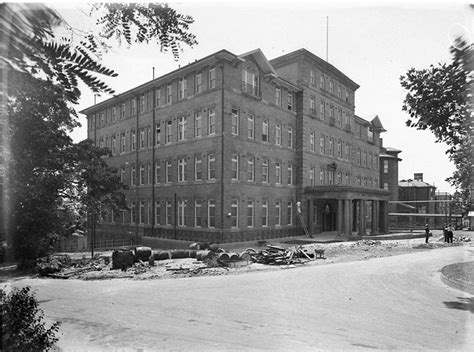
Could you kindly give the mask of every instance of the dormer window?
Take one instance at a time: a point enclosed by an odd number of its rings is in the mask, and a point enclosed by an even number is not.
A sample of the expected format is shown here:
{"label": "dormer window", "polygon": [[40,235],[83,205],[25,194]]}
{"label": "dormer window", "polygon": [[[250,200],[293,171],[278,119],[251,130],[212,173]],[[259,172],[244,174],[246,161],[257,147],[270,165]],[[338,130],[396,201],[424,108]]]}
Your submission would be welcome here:
{"label": "dormer window", "polygon": [[242,92],[250,94],[257,96],[259,96],[259,75],[252,72],[246,69],[245,68],[242,72]]}

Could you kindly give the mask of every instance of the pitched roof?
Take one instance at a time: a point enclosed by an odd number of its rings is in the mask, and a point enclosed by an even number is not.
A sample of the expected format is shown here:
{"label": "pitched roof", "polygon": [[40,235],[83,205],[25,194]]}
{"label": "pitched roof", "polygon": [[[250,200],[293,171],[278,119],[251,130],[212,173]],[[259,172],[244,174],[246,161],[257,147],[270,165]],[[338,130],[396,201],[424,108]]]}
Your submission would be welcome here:
{"label": "pitched roof", "polygon": [[383,126],[378,115],[376,115],[371,121],[371,122],[375,129],[381,132],[386,132],[386,131]]}
{"label": "pitched roof", "polygon": [[427,183],[423,181],[409,179],[407,180],[402,180],[398,182],[398,186],[401,187],[412,187],[423,188],[427,187],[432,188],[436,188],[436,187]]}

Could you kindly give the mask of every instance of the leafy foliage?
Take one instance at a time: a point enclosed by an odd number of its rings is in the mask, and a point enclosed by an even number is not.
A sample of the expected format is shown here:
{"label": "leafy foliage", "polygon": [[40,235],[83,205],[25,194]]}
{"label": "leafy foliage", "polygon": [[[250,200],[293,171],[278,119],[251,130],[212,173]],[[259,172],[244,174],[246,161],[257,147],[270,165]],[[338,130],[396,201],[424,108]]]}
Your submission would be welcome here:
{"label": "leafy foliage", "polygon": [[472,112],[468,94],[472,91],[472,67],[473,47],[461,39],[460,38],[450,50],[453,58],[451,63],[441,63],[436,66],[432,65],[427,69],[417,70],[411,68],[406,75],[400,77],[401,84],[408,92],[403,104],[403,110],[408,112],[411,118],[406,121],[407,126],[423,130],[429,129],[435,135],[437,142],[443,142],[447,144],[448,148],[446,152],[451,161],[456,165],[454,175],[446,180],[458,190],[455,197],[459,199],[466,211],[469,207],[469,189],[472,166],[470,154],[469,124]]}
{"label": "leafy foliage", "polygon": [[125,187],[120,181],[115,169],[108,167],[104,159],[110,152],[106,149],[95,147],[89,140],[74,144],[67,133],[78,124],[71,117],[73,110],[68,107],[64,94],[61,88],[48,82],[24,75],[24,84],[15,93],[15,98],[11,100],[9,107],[12,160],[10,167],[11,171],[12,217],[14,224],[14,238],[17,257],[24,259],[34,259],[45,254],[50,248],[57,236],[65,232],[65,227],[70,226],[64,219],[64,213],[84,214],[84,206],[91,209],[124,207],[124,195],[122,191]]}
{"label": "leafy foliage", "polygon": [[47,329],[43,320],[43,312],[38,306],[38,302],[28,286],[20,289],[15,288],[7,294],[3,289],[0,289],[0,304],[2,329],[1,333],[2,339],[2,351],[39,351],[50,350],[59,339],[55,336],[58,331],[60,324],[57,322]]}
{"label": "leafy foliage", "polygon": [[64,89],[68,102],[77,103],[80,95],[78,79],[95,92],[114,93],[114,90],[101,80],[102,76],[116,77],[117,73],[103,66],[100,62],[101,53],[106,46],[102,45],[102,38],[107,40],[113,37],[120,41],[124,38],[129,45],[133,42],[148,43],[154,39],[163,52],[171,48],[174,57],[178,59],[181,48],[180,42],[191,46],[197,43],[194,35],[188,32],[189,26],[193,21],[192,17],[180,14],[166,5],[158,4],[112,4],[108,3],[93,5],[90,13],[99,12],[101,16],[97,22],[100,34],[86,33],[81,35],[81,39],[77,44],[69,38],[56,38],[54,32],[56,28],[67,25],[57,11],[43,4],[1,3],[0,8],[0,36],[7,47],[0,52],[0,58],[11,68],[10,75],[26,73],[38,78],[50,80]]}

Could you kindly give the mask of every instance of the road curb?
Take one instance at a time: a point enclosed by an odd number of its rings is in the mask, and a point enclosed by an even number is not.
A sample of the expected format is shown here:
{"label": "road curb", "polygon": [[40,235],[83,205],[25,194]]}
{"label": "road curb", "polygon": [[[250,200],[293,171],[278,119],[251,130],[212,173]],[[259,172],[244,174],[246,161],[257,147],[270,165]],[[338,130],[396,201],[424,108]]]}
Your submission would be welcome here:
{"label": "road curb", "polygon": [[[450,265],[447,266],[443,267],[440,271],[440,275],[441,279],[445,284],[454,288],[465,292],[474,295],[474,283],[470,281],[459,280],[457,279],[451,278],[443,273],[443,269],[450,266]],[[463,264],[461,263],[456,263],[459,264]],[[451,265],[455,265],[456,264],[451,264]]]}

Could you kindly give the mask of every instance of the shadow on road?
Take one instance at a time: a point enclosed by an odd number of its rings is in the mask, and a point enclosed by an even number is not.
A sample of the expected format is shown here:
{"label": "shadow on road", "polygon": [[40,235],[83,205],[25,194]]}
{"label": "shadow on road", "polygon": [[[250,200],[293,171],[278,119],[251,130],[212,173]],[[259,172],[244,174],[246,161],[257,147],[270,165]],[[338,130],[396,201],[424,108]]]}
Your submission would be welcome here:
{"label": "shadow on road", "polygon": [[447,308],[471,311],[469,312],[474,313],[474,297],[456,297],[460,300],[458,301],[443,302]]}

